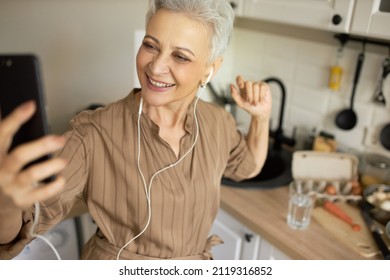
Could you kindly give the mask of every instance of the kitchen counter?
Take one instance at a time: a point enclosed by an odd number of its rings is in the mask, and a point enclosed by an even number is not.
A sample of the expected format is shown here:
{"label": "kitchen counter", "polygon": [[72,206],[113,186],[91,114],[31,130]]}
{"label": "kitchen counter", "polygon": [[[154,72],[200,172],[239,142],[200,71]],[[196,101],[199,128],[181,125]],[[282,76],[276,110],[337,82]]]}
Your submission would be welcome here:
{"label": "kitchen counter", "polygon": [[[329,259],[333,260],[350,259],[366,259],[366,258],[336,238],[314,219],[312,219],[308,229],[301,231],[291,229],[286,222],[288,202],[288,187],[281,187],[270,189],[243,189],[226,186],[221,186],[221,208],[245,225],[247,227],[257,233],[281,251],[293,259],[309,259],[314,260]],[[378,254],[377,258],[382,257]]]}

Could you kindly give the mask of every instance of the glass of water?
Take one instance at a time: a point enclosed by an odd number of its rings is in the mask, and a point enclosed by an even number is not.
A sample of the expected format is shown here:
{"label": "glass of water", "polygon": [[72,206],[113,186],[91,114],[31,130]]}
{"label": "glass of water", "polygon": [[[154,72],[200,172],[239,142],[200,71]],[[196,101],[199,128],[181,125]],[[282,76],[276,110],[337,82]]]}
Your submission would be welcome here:
{"label": "glass of water", "polygon": [[290,189],[289,205],[288,206],[287,222],[290,227],[297,230],[302,230],[307,229],[310,223],[312,210],[315,200],[315,193],[311,187],[299,181],[296,181],[291,183],[289,187]]}

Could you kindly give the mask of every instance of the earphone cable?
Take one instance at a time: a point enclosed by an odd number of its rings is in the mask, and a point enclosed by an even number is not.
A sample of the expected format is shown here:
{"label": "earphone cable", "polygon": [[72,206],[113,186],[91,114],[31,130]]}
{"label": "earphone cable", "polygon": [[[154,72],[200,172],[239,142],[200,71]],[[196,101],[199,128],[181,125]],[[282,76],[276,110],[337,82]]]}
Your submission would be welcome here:
{"label": "earphone cable", "polygon": [[34,219],[33,224],[30,230],[30,236],[36,238],[40,239],[46,243],[52,250],[56,256],[57,260],[61,260],[60,254],[58,252],[53,244],[45,237],[36,233],[35,234],[35,229],[38,224],[38,222],[40,211],[40,206],[38,202],[35,202],[34,204],[35,208]]}
{"label": "earphone cable", "polygon": [[137,142],[138,140],[137,146],[138,150],[137,157],[137,164],[138,170],[142,179],[146,197],[147,201],[148,213],[148,219],[146,224],[142,231],[125,244],[119,251],[117,255],[117,259],[118,261],[122,252],[127,246],[144,233],[149,226],[151,219],[151,195],[150,197],[151,191],[152,183],[155,177],[162,172],[177,165],[192,151],[196,144],[198,139],[199,133],[199,125],[197,117],[196,110],[198,102],[204,91],[205,86],[201,86],[201,90],[197,97],[195,101],[193,112],[194,118],[195,120],[196,132],[194,141],[192,145],[184,155],[175,162],[161,169],[152,175],[148,186],[147,186],[145,178],[142,171],[140,167],[140,124],[140,120],[142,113],[142,109],[143,101],[142,96],[140,102],[140,108],[138,113],[137,128],[138,129],[137,136]]}

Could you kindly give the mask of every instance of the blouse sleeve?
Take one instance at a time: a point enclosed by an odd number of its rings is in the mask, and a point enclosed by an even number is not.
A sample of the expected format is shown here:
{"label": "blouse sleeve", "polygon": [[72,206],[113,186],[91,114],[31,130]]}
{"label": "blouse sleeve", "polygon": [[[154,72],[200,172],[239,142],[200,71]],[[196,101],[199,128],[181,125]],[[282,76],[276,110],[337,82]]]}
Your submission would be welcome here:
{"label": "blouse sleeve", "polygon": [[224,177],[229,178],[235,181],[240,181],[248,178],[251,173],[255,170],[255,160],[253,155],[249,149],[247,145],[245,137],[238,129],[235,121],[231,114],[227,114],[228,116],[225,122],[227,136],[229,140],[228,142],[230,145],[230,151],[228,160],[226,168],[224,172]]}

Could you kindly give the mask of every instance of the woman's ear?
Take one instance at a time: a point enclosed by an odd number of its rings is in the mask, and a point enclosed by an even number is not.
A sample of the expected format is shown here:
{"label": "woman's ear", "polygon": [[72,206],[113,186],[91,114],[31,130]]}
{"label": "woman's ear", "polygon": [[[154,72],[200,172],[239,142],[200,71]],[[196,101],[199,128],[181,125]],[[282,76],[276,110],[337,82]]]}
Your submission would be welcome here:
{"label": "woman's ear", "polygon": [[223,58],[221,57],[219,58],[218,58],[212,63],[209,72],[205,75],[207,75],[203,83],[202,84],[203,86],[208,83],[217,72],[222,64],[223,60]]}

